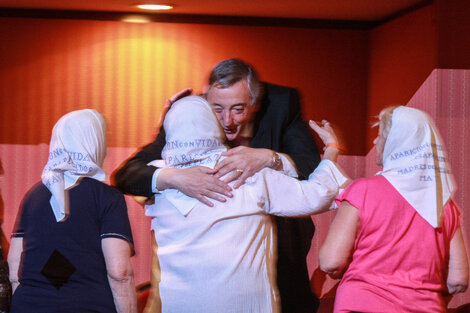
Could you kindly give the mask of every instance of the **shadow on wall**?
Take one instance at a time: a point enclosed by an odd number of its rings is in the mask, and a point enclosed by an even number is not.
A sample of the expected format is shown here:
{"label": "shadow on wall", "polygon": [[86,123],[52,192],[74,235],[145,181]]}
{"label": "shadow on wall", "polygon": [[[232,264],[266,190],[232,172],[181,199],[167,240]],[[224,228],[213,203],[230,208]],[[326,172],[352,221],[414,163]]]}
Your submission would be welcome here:
{"label": "shadow on wall", "polygon": [[320,305],[318,309],[317,313],[329,313],[333,312],[335,295],[339,284],[339,279],[328,291],[322,292],[323,287],[327,279],[327,274],[317,267],[314,271],[310,281],[310,284],[313,291],[320,299]]}

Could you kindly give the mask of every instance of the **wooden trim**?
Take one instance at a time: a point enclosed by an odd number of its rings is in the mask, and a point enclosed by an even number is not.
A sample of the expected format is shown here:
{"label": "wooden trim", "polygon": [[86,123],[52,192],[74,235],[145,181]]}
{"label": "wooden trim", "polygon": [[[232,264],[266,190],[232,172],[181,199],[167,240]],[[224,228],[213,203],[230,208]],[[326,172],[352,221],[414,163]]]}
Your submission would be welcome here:
{"label": "wooden trim", "polygon": [[425,7],[434,3],[434,0],[423,0],[409,7],[405,8],[386,17],[379,21],[378,22],[376,26],[379,26],[397,18],[398,18],[407,14]]}
{"label": "wooden trim", "polygon": [[21,18],[69,19],[120,21],[127,16],[142,16],[152,22],[171,23],[205,24],[222,25],[255,26],[287,27],[300,28],[333,29],[369,30],[378,25],[378,22],[372,21],[327,20],[315,19],[280,18],[231,16],[207,15],[171,14],[160,13],[156,14],[129,12],[80,11],[62,10],[22,9],[0,8],[0,17]]}

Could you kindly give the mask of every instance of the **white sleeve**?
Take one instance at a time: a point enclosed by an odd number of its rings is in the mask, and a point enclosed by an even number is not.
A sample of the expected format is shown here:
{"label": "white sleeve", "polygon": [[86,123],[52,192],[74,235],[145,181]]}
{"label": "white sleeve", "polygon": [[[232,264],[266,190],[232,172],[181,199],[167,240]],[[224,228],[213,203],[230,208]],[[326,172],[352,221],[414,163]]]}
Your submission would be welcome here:
{"label": "white sleeve", "polygon": [[156,194],[161,192],[158,190],[157,186],[156,188],[157,184],[158,176],[162,168],[157,168],[154,172],[152,178],[152,184],[151,189],[152,187],[152,192]]}
{"label": "white sleeve", "polygon": [[156,167],[156,169],[153,174],[152,177],[152,181],[151,188],[152,192],[156,194],[161,192],[160,191],[156,186],[157,186],[158,176],[162,169],[167,167],[165,161],[163,160],[153,160],[146,165],[148,166],[152,166]]}
{"label": "white sleeve", "polygon": [[283,166],[283,168],[282,172],[286,175],[287,175],[291,177],[298,178],[298,174],[297,169],[294,162],[293,161],[287,154],[282,153],[278,153],[279,157],[280,156]]}
{"label": "white sleeve", "polygon": [[333,162],[326,160],[322,160],[319,165],[306,181],[301,181],[272,170],[265,170],[263,173],[265,192],[264,206],[267,213],[280,216],[297,216],[317,214],[328,210],[332,202],[338,194],[339,190],[349,182],[349,178],[342,174]]}

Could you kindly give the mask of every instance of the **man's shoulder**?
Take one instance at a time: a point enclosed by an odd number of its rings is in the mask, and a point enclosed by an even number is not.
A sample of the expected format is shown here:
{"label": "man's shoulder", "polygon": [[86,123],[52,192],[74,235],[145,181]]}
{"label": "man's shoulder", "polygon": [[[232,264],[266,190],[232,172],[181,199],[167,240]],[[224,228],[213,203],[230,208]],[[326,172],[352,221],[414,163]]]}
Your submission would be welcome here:
{"label": "man's shoulder", "polygon": [[279,85],[266,82],[263,82],[263,84],[265,96],[271,96],[287,94],[292,92],[296,92],[296,89],[292,87],[284,86]]}
{"label": "man's shoulder", "polygon": [[289,112],[298,110],[300,101],[299,95],[296,89],[290,87],[277,85],[269,83],[264,83],[264,95],[261,102],[261,109],[260,112],[263,116],[265,114],[269,115],[268,112],[272,112],[276,115],[282,115],[289,114]]}

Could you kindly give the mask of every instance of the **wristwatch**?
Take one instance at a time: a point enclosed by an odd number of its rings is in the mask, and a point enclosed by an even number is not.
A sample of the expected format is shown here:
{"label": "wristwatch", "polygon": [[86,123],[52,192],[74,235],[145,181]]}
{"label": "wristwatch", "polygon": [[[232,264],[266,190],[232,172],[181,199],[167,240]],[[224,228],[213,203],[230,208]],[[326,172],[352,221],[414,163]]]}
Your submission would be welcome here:
{"label": "wristwatch", "polygon": [[275,170],[278,169],[282,162],[280,157],[279,154],[273,151],[272,161],[272,165],[269,167]]}

